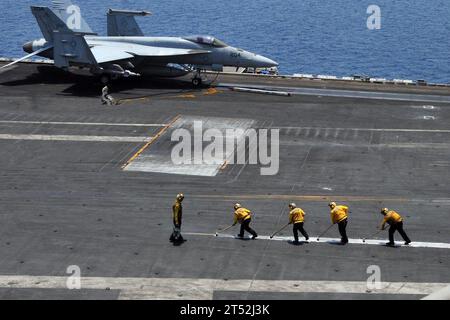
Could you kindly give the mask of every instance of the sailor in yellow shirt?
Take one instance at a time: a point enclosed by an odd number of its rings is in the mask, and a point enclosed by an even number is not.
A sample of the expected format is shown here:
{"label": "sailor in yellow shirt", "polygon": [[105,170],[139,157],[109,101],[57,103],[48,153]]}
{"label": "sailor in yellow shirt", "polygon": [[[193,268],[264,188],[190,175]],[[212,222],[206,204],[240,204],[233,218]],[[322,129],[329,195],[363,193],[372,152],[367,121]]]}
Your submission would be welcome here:
{"label": "sailor in yellow shirt", "polygon": [[295,203],[290,203],[289,206],[290,213],[289,214],[289,223],[294,225],[293,226],[293,230],[294,238],[295,239],[294,244],[298,244],[299,243],[298,236],[298,232],[299,230],[308,242],[309,238],[309,237],[307,233],[304,229],[304,221],[305,213],[302,209],[297,207]]}
{"label": "sailor in yellow shirt", "polygon": [[381,214],[385,217],[384,218],[381,225],[381,229],[383,230],[385,229],[385,225],[386,223],[390,225],[389,231],[389,242],[385,245],[391,245],[389,246],[395,245],[394,238],[394,234],[398,229],[398,231],[403,238],[405,242],[405,246],[412,242],[411,241],[405,232],[403,228],[403,219],[400,214],[392,210],[386,209],[388,208],[384,208],[381,210]]}
{"label": "sailor in yellow shirt", "polygon": [[256,239],[257,235],[257,234],[254,230],[250,228],[251,216],[251,211],[247,209],[242,207],[240,204],[236,203],[234,206],[234,221],[233,226],[237,224],[239,222],[241,225],[240,232],[238,235],[239,239],[244,237],[244,231],[246,231],[252,234],[252,239]]}
{"label": "sailor in yellow shirt", "polygon": [[341,236],[341,244],[345,244],[344,245],[348,243],[348,239],[346,231],[346,229],[348,222],[348,207],[343,205],[338,205],[334,202],[330,202],[332,203],[329,203],[330,210],[331,220],[333,224],[338,224],[339,232]]}
{"label": "sailor in yellow shirt", "polygon": [[184,199],[184,195],[181,193],[177,195],[175,202],[172,207],[172,214],[174,229],[173,227],[173,232],[170,238],[170,241],[174,243],[180,243],[184,241],[183,237],[181,235],[182,213],[182,202]]}

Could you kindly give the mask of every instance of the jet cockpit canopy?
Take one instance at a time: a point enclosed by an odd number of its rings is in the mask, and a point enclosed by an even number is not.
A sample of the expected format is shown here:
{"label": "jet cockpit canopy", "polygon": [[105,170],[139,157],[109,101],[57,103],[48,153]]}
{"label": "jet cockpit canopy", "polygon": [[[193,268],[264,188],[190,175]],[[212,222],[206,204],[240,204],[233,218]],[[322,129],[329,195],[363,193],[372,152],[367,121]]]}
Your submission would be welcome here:
{"label": "jet cockpit canopy", "polygon": [[192,35],[194,36],[190,36],[183,38],[189,41],[204,45],[207,45],[220,48],[227,47],[228,47],[228,45],[222,41],[212,36],[202,35]]}

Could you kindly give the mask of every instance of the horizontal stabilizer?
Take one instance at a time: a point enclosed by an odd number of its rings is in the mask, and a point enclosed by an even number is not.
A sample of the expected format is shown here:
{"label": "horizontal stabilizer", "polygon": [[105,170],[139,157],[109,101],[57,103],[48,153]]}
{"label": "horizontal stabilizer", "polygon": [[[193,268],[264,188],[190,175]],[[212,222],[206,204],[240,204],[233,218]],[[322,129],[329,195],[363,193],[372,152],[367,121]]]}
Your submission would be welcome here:
{"label": "horizontal stabilizer", "polygon": [[2,69],[13,66],[13,65],[23,61],[41,53],[50,49],[54,47],[53,46],[49,46],[38,50],[19,59],[6,65],[1,67],[0,69]]}

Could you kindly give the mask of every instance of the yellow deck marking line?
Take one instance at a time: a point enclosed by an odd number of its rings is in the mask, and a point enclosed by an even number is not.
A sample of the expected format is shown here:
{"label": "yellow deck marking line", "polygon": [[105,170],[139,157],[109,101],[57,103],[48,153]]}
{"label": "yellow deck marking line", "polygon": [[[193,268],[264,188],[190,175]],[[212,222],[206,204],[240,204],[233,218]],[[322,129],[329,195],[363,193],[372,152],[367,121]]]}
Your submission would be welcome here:
{"label": "yellow deck marking line", "polygon": [[140,155],[162,135],[180,118],[180,115],[177,115],[176,117],[165,126],[148,142],[137,152],[122,166],[122,169],[124,169]]}
{"label": "yellow deck marking line", "polygon": [[192,99],[197,97],[193,94],[184,94],[182,95],[174,96],[174,98],[188,98]]}
{"label": "yellow deck marking line", "polygon": [[[138,98],[118,99],[118,104],[142,100],[143,101],[148,101],[150,97],[140,97]],[[197,95],[186,93],[188,94],[183,94],[179,95],[164,97],[168,99],[175,98],[180,98],[195,99]],[[205,92],[203,92],[203,95],[213,95],[222,92],[214,88],[210,88]]]}
{"label": "yellow deck marking line", "polygon": [[[182,95],[178,95],[171,97],[166,97],[169,98],[185,98],[192,99],[196,98],[196,95],[194,94],[180,94]],[[211,88],[206,91],[206,93],[204,90],[203,95],[212,95],[222,92],[218,90],[213,88]]]}
{"label": "yellow deck marking line", "polygon": [[228,161],[225,161],[219,169],[220,170],[222,171],[225,170],[225,169],[228,165]]}
{"label": "yellow deck marking line", "polygon": [[346,201],[351,202],[368,201],[374,201],[372,202],[381,201],[404,202],[409,201],[409,199],[403,198],[392,198],[376,197],[354,196],[346,196],[310,195],[238,195],[234,196],[230,195],[192,195],[189,197],[195,198],[218,199],[227,200],[225,201],[232,200],[292,200],[315,201]]}
{"label": "yellow deck marking line", "polygon": [[203,95],[213,95],[219,93],[220,91],[214,88],[210,88],[205,92],[203,92]]}
{"label": "yellow deck marking line", "polygon": [[117,105],[119,105],[129,102],[142,101],[147,101],[150,99],[147,97],[143,97],[139,98],[134,98],[122,99],[118,99],[117,101]]}
{"label": "yellow deck marking line", "polygon": [[[119,105],[123,103],[138,101],[148,101],[154,96],[141,96],[143,97],[129,98],[123,99],[119,99],[117,100]],[[195,98],[197,97],[193,94],[180,94],[182,95],[177,95],[161,97],[164,98],[168,99],[175,98]]]}

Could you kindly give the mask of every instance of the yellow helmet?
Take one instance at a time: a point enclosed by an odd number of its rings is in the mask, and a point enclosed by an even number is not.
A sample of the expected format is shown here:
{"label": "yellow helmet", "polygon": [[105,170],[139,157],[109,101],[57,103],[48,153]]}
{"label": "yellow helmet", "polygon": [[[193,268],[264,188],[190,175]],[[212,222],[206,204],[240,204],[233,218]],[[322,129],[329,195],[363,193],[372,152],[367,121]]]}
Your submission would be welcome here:
{"label": "yellow helmet", "polygon": [[293,209],[297,207],[295,203],[290,203],[289,206],[289,208]]}
{"label": "yellow helmet", "polygon": [[179,193],[176,198],[178,201],[183,201],[184,197],[184,194],[180,193]]}
{"label": "yellow helmet", "polygon": [[241,204],[237,203],[234,205],[234,209],[236,210],[242,207]]}
{"label": "yellow helmet", "polygon": [[389,209],[388,211],[388,208],[383,208],[381,211],[381,213],[386,214],[384,213],[388,213]]}
{"label": "yellow helmet", "polygon": [[330,202],[329,205],[329,207],[333,209],[334,208],[337,206],[335,202]]}

